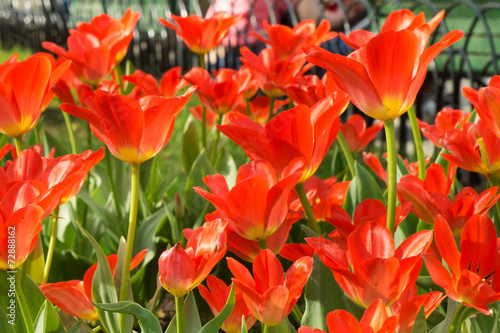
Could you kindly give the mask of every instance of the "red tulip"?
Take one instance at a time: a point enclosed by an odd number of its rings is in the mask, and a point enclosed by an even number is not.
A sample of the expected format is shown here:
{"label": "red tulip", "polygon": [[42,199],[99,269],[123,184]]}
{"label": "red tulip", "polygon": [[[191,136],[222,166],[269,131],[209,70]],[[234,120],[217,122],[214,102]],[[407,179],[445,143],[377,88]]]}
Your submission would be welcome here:
{"label": "red tulip", "polygon": [[479,116],[491,130],[493,132],[500,138],[500,119],[499,115],[500,105],[500,75],[496,75],[491,78],[487,87],[480,88],[478,91],[468,87],[464,87],[462,91],[464,95],[473,105]]}
{"label": "red tulip", "polygon": [[235,186],[230,190],[223,175],[213,175],[204,177],[204,181],[212,192],[208,192],[199,187],[195,187],[195,191],[213,204],[221,215],[226,218],[232,230],[245,239],[256,241],[265,240],[272,234],[284,223],[288,213],[291,192],[302,174],[300,161],[294,161],[284,173],[281,179],[277,177],[270,163],[264,160],[260,160],[240,167]]}
{"label": "red tulip", "polygon": [[354,114],[341,126],[341,130],[346,140],[348,146],[351,153],[355,153],[360,151],[366,147],[370,142],[374,140],[379,131],[383,128],[383,122],[378,122],[366,129],[366,122],[362,116]]}
{"label": "red tulip", "polygon": [[[263,123],[267,122],[269,118],[270,104],[270,98],[266,96],[259,96],[248,102],[249,104],[250,114],[248,114],[248,110],[246,104],[240,104],[236,107],[236,111],[244,114],[250,116],[252,120],[256,122]],[[274,116],[281,108],[289,103],[289,99],[275,99],[274,103],[273,112]]]}
{"label": "red tulip", "polygon": [[[328,314],[326,319],[329,333],[392,333],[397,332],[398,318],[395,316],[388,316],[386,306],[382,300],[377,299],[366,309],[360,322],[350,313],[344,310],[336,310]],[[325,333],[324,331],[317,329],[314,330],[306,326],[302,326],[297,333]]]}
{"label": "red tulip", "polygon": [[263,49],[257,56],[244,45],[240,50],[242,56],[240,59],[249,69],[253,76],[257,81],[261,90],[269,97],[277,98],[285,95],[287,85],[294,82],[296,77],[307,71],[312,66],[304,65],[305,61],[302,56],[291,58],[281,59],[276,51],[272,49]]}
{"label": "red tulip", "polygon": [[347,238],[347,245],[339,240],[331,241],[320,237],[306,238],[307,243],[314,248],[315,253],[320,257],[323,263],[331,269],[337,282],[350,298],[360,305],[367,307],[377,299],[381,299],[388,305],[392,304],[414,284],[419,274],[421,266],[421,253],[430,246],[432,239],[432,231],[424,230],[410,236],[395,250],[393,235],[386,226],[376,222],[365,222],[352,231]]}
{"label": "red tulip", "polygon": [[[202,297],[203,297],[210,307],[214,316],[217,316],[222,310],[226,303],[230,292],[231,286],[227,286],[224,282],[215,276],[209,275],[207,278],[208,289],[201,284],[197,287]],[[230,316],[224,323],[221,328],[226,333],[241,333],[242,317],[244,315],[247,329],[250,329],[256,321],[256,318],[254,317],[243,299],[243,293],[238,289],[236,289],[235,304],[234,308]]]}
{"label": "red tulip", "polygon": [[500,138],[496,136],[494,132],[489,129],[484,121],[480,120],[477,124],[469,123],[465,124],[463,130],[454,129],[447,131],[443,140],[441,141],[444,148],[445,148],[452,154],[441,154],[445,159],[459,167],[469,171],[480,173],[488,177],[495,179],[500,171],[500,151],[498,148],[500,144]]}
{"label": "red tulip", "polygon": [[50,93],[52,87],[70,66],[70,62],[66,62],[57,67],[53,67],[48,56],[40,53],[30,57],[24,61],[16,63],[12,60],[0,67],[0,103],[1,107],[0,116],[0,132],[13,137],[18,137],[28,132],[35,126],[39,119],[42,111],[47,102],[46,101],[52,97]]}
{"label": "red tulip", "polygon": [[253,160],[264,159],[268,161],[279,174],[294,159],[298,157],[305,158],[306,164],[300,183],[304,181],[315,173],[331,145],[335,139],[340,127],[339,115],[347,106],[348,101],[346,97],[335,100],[331,95],[310,108],[304,105],[300,105],[292,109],[279,113],[265,125],[255,123],[248,117],[240,113],[231,113],[229,117],[231,125],[218,126],[219,130],[243,148],[248,156]]}
{"label": "red tulip", "polygon": [[434,121],[435,125],[430,125],[424,122],[417,119],[418,125],[421,131],[435,146],[439,148],[443,148],[441,142],[445,135],[447,131],[456,128],[462,130],[470,115],[462,110],[457,110],[445,107],[440,111],[437,114]]}
{"label": "red tulip", "polygon": [[224,12],[218,12],[209,18],[205,18],[195,15],[191,15],[186,17],[182,17],[171,14],[171,18],[175,23],[175,25],[162,18],[159,19],[160,23],[171,29],[175,30],[176,34],[181,38],[189,49],[195,53],[200,54],[204,54],[211,50],[220,44],[223,39],[227,36],[230,27],[239,20],[242,16],[230,16]]}
{"label": "red tulip", "polygon": [[246,90],[246,86],[240,86],[238,83],[239,72],[232,69],[224,68],[218,71],[214,72],[215,77],[212,79],[208,71],[198,67],[195,67],[188,72],[184,77],[185,80],[193,85],[198,86],[197,93],[202,104],[208,109],[221,115],[233,110],[237,105],[244,102],[243,95],[240,91]]}
{"label": "red tulip", "polygon": [[151,95],[156,96],[161,96],[165,98],[174,97],[180,89],[184,88],[187,84],[187,82],[181,78],[181,69],[179,66],[172,68],[163,74],[159,85],[155,78],[150,74],[148,74],[140,70],[136,70],[133,75],[126,75],[122,76],[122,79],[131,83],[136,86],[129,95],[130,96],[138,100],[142,97]]}
{"label": "red tulip", "polygon": [[461,254],[458,249],[450,227],[444,218],[438,216],[434,222],[435,242],[440,254],[448,266],[449,270],[442,264],[441,259],[427,252],[423,255],[427,268],[433,281],[444,289],[448,297],[456,301],[463,302],[464,306],[473,307],[487,316],[493,313],[487,306],[500,300],[500,276],[498,272],[500,268],[500,239],[497,239],[495,226],[488,216],[475,215],[466,222],[462,232],[460,242]]}
{"label": "red tulip", "polygon": [[139,164],[155,156],[167,143],[172,133],[176,117],[194,92],[195,88],[190,88],[181,96],[167,99],[157,96],[146,96],[137,101],[129,96],[116,95],[100,90],[87,94],[85,101],[89,109],[63,103],[60,107],[63,111],[89,122],[91,129],[95,136],[105,144],[114,156],[126,162]]}
{"label": "red tulip", "polygon": [[14,183],[1,197],[0,204],[0,269],[5,270],[14,270],[23,263],[34,249],[40,232],[42,228],[42,222],[44,209],[36,204],[41,193],[38,183],[33,182],[23,181]]}
{"label": "red tulip", "polygon": [[286,93],[290,99],[291,99],[297,104],[305,104],[310,107],[317,103],[319,101],[332,94],[334,94],[334,98],[337,99],[348,95],[339,88],[332,76],[329,72],[326,72],[321,80],[317,75],[306,75],[296,78],[295,82],[291,83],[286,86]]}
{"label": "red tulip", "polygon": [[478,214],[485,215],[500,197],[497,187],[491,187],[486,190],[480,195],[471,187],[466,187],[460,190],[451,201],[448,196],[450,190],[453,177],[446,177],[444,170],[439,164],[433,164],[426,171],[426,176],[424,180],[412,175],[403,176],[398,184],[398,196],[401,203],[412,202],[411,211],[426,223],[432,224],[437,216],[441,215],[447,220],[455,235],[459,236],[466,221],[473,215]]}
{"label": "red tulip", "polygon": [[[323,180],[314,176],[310,176],[303,184],[316,221],[325,221],[326,218],[330,217],[330,208],[332,204],[343,205],[350,182],[349,181],[343,182],[337,182],[337,177],[334,176]],[[292,196],[292,202],[290,208],[295,211],[300,212],[304,209],[298,198],[293,191]]]}
{"label": "red tulip", "polygon": [[[83,280],[72,280],[63,282],[42,284],[40,287],[46,298],[64,312],[72,316],[89,321],[96,321],[99,319],[96,311],[92,303],[92,283],[95,272],[97,268],[97,263],[88,269],[84,276]],[[132,259],[130,269],[131,271],[140,264],[146,255],[147,250],[142,250]],[[107,257],[113,277],[114,275],[118,259],[117,254],[112,254]]]}
{"label": "red tulip", "polygon": [[226,252],[226,234],[224,231],[227,222],[221,219],[207,222],[201,227],[195,230],[189,238],[185,250],[179,243],[167,250],[163,252],[159,259],[159,278],[162,285],[168,292],[177,297],[181,297],[185,295],[200,284],[208,275],[213,268],[224,256]]}
{"label": "red tulip", "polygon": [[277,24],[269,25],[267,21],[263,20],[263,26],[267,34],[268,40],[259,34],[253,32],[249,33],[268,45],[277,52],[279,58],[284,60],[292,56],[299,54],[303,57],[302,47],[311,44],[318,45],[337,36],[338,33],[330,30],[331,27],[329,22],[324,19],[316,28],[316,23],[312,20],[303,20],[292,28],[281,24]]}
{"label": "red tulip", "polygon": [[7,161],[6,166],[0,170],[0,179],[4,180],[0,186],[0,199],[5,193],[12,186],[19,182],[29,182],[36,184],[39,192],[36,199],[33,203],[42,207],[44,210],[43,218],[47,217],[55,207],[68,201],[80,190],[86,176],[92,167],[96,165],[104,156],[104,150],[102,149],[96,152],[89,151],[76,155],[66,155],[56,158],[51,157],[47,158],[41,156],[40,152],[34,149],[27,149],[22,151],[13,161]]}
{"label": "red tulip", "polygon": [[[405,29],[414,29],[425,24],[425,14],[422,12],[417,15],[406,9],[400,9],[402,10],[390,12],[380,30],[380,33],[388,31],[399,31]],[[340,37],[347,45],[356,50],[366,45],[369,41],[378,34],[362,29],[352,31],[348,37],[341,32]],[[427,24],[430,28],[431,34],[443,19],[445,12],[441,11],[433,17]]]}
{"label": "red tulip", "polygon": [[429,64],[443,49],[453,44],[461,38],[463,32],[456,30],[447,34],[437,43],[425,49],[432,30],[427,23],[412,30],[390,31],[383,32],[374,37],[362,48],[352,53],[347,57],[333,54],[319,47],[311,45],[304,48],[307,55],[306,60],[330,71],[339,87],[350,95],[352,101],[358,108],[369,116],[383,121],[397,118],[408,110],[413,104],[417,93],[423,83]]}
{"label": "red tulip", "polygon": [[278,324],[284,320],[291,312],[294,306],[301,295],[302,290],[312,271],[313,258],[309,257],[304,257],[294,262],[287,272],[285,279],[283,268],[277,257],[270,250],[266,249],[261,251],[254,260],[253,266],[254,278],[250,273],[247,268],[232,258],[227,258],[229,267],[234,277],[233,282],[243,293],[245,302],[255,317],[264,324],[268,326],[273,326]]}
{"label": "red tulip", "polygon": [[76,29],[70,29],[70,35],[67,40],[68,52],[61,47],[51,42],[43,42],[42,46],[46,49],[62,57],[72,60],[72,70],[84,83],[96,84],[108,76],[117,64],[122,60],[126,53],[129,44],[132,39],[134,27],[140,17],[140,13],[132,11],[128,9],[121,20],[114,19],[105,14],[100,15],[93,18],[90,23],[79,23]]}
{"label": "red tulip", "polygon": [[[368,166],[373,170],[375,174],[387,184],[387,180],[388,178],[386,169],[383,168],[381,163],[379,159],[375,155],[370,152],[363,151],[363,159]],[[418,176],[419,172],[419,167],[418,162],[408,162],[408,159],[404,159],[403,161],[410,175]],[[425,165],[428,165],[430,161],[430,157],[425,157]],[[384,157],[387,157],[387,153],[384,153]],[[398,157],[401,158],[401,157],[398,153]]]}

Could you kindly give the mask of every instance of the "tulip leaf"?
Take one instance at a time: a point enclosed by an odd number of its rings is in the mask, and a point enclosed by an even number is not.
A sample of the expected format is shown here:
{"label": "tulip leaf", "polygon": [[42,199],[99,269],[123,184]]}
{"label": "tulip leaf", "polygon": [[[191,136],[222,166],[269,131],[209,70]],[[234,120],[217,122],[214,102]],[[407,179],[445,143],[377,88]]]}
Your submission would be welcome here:
{"label": "tulip leaf", "polygon": [[[92,245],[96,253],[98,263],[92,283],[92,301],[99,304],[108,303],[115,303],[118,301],[115,287],[110,267],[106,257],[96,240],[78,223],[79,228]],[[109,333],[120,333],[119,317],[118,313],[108,312],[99,308],[95,308],[100,319],[102,325]]]}
{"label": "tulip leaf", "polygon": [[24,295],[27,301],[28,308],[30,312],[31,318],[36,318],[40,311],[43,306],[46,299],[43,293],[39,288],[37,284],[33,281],[29,275],[27,275],[24,282],[24,287],[23,289]]}
{"label": "tulip leaf", "polygon": [[246,321],[244,316],[242,316],[241,331],[241,333],[248,333],[248,330],[246,325]]}
{"label": "tulip leaf", "polygon": [[197,125],[192,116],[190,116],[187,121],[185,125],[183,133],[182,148],[182,160],[185,173],[187,175],[189,174],[193,164],[200,153],[199,140],[197,129]]}
{"label": "tulip leaf", "polygon": [[480,329],[481,330],[477,332],[499,332],[499,326],[500,316],[499,305],[500,305],[497,301],[497,303],[492,304],[489,306],[493,311],[493,315],[491,316],[487,316],[481,315],[474,318],[471,320],[473,321],[477,324]]}
{"label": "tulip leaf", "polygon": [[44,257],[43,246],[41,240],[38,240],[34,249],[30,255],[28,270],[28,274],[36,283],[38,285],[42,284],[44,272],[45,262]]}
{"label": "tulip leaf", "polygon": [[207,333],[218,332],[218,331],[227,319],[231,314],[234,308],[235,304],[235,285],[233,284],[231,288],[229,296],[225,305],[219,314],[213,319],[203,326],[201,330],[197,333]]}
{"label": "tulip leaf", "polygon": [[431,333],[435,333],[448,332],[456,311],[458,307],[459,303],[455,301],[448,297],[446,316],[444,320],[433,328],[430,332]]}
{"label": "tulip leaf", "polygon": [[167,328],[164,333],[177,333],[177,315],[174,315],[171,320]]}
{"label": "tulip leaf", "polygon": [[427,332],[427,327],[425,315],[425,308],[422,306],[419,311],[415,320],[412,328],[411,333],[414,333]]}
{"label": "tulip leaf", "polygon": [[46,300],[40,310],[38,316],[35,321],[34,326],[35,333],[54,333],[65,332],[64,326],[61,322],[57,313],[53,306]]}
{"label": "tulip leaf", "polygon": [[3,309],[3,307],[1,307],[0,310],[0,331],[6,333],[15,333],[14,327],[16,327],[12,324],[8,321],[12,322],[11,320],[6,314]]}
{"label": "tulip leaf", "polygon": [[342,291],[335,280],[330,269],[322,263],[319,257],[315,253],[313,268],[311,275],[305,286],[305,296],[306,307],[303,315],[301,324],[308,327],[320,329],[324,331],[328,331],[326,323],[326,317],[328,313],[336,309],[350,310]]}
{"label": "tulip leaf", "polygon": [[356,176],[352,179],[347,192],[345,202],[343,208],[352,216],[356,207],[364,200],[369,198],[373,199],[377,199],[385,203],[385,200],[381,191],[376,181],[368,171],[362,166],[359,163],[355,162],[355,168]]}
{"label": "tulip leaf", "polygon": [[268,332],[271,333],[297,333],[297,332],[294,328],[289,322],[287,318],[280,323],[280,324],[270,327]]}
{"label": "tulip leaf", "polygon": [[201,323],[195,298],[194,297],[193,292],[189,292],[188,296],[184,302],[184,311],[185,329],[185,333],[198,333],[201,329]]}
{"label": "tulip leaf", "polygon": [[137,319],[142,331],[142,332],[155,333],[161,333],[162,331],[161,327],[157,319],[153,313],[134,302],[130,301],[120,301],[122,302],[103,304],[93,303],[96,307],[110,312],[126,314],[131,314]]}

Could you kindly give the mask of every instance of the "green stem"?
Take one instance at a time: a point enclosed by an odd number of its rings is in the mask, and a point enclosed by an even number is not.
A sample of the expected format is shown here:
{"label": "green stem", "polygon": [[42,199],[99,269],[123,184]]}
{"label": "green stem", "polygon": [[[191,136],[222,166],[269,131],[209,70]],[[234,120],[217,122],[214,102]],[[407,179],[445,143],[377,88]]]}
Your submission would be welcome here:
{"label": "green stem", "polygon": [[[129,220],[127,239],[126,246],[125,258],[123,266],[122,280],[121,284],[120,301],[124,301],[128,300],[127,295],[129,290],[130,276],[130,268],[133,251],[136,228],[139,196],[139,188],[140,164],[131,163],[131,196]],[[123,321],[125,316],[123,316]]]}
{"label": "green stem", "polygon": [[58,220],[59,206],[57,206],[54,211],[53,214],[54,216],[52,220],[52,229],[50,238],[49,247],[47,252],[47,256],[44,269],[44,273],[42,283],[46,283],[48,280],[48,278],[50,271],[51,266],[56,243],[57,236]]}
{"label": "green stem", "polygon": [[[23,267],[17,269],[16,273],[13,275],[15,278],[15,282],[16,294],[18,302],[19,307],[21,311],[20,319],[24,321],[27,333],[33,333],[34,331],[33,327],[33,323],[25,295],[24,294],[23,287],[27,269],[26,270],[23,263]],[[21,272],[18,277],[17,272]]]}
{"label": "green stem", "polygon": [[262,250],[268,249],[267,241],[264,239],[262,239],[258,241],[259,246],[261,250]]}
{"label": "green stem", "polygon": [[263,326],[263,333],[269,333],[270,331],[270,327],[264,324],[262,324]]}
{"label": "green stem", "polygon": [[22,135],[18,135],[20,136],[14,137],[14,138],[16,150],[17,155],[21,154],[20,153],[23,149],[23,144]]}
{"label": "green stem", "polygon": [[115,75],[116,81],[119,87],[119,94],[123,94],[124,92],[124,90],[122,78],[122,72],[121,67],[119,62],[114,68]]}
{"label": "green stem", "polygon": [[354,160],[350,150],[343,134],[340,130],[337,136],[337,140],[339,143],[343,152],[344,156],[346,159],[351,174],[351,178],[356,176],[354,165]]}
{"label": "green stem", "polygon": [[276,98],[277,97],[270,97],[269,100],[269,110],[268,121],[270,121],[272,119],[274,111],[274,106]]}
{"label": "green stem", "polygon": [[466,308],[463,304],[461,302],[456,310],[452,320],[452,322],[449,328],[448,333],[456,333],[461,326],[462,324],[467,318],[464,318],[464,313],[466,309]]}
{"label": "green stem", "polygon": [[115,208],[119,222],[122,218],[122,213],[121,211],[120,204],[118,196],[113,178],[113,174],[111,164],[111,154],[108,149],[108,151],[105,155],[107,174],[110,188],[112,195]]}
{"label": "green stem", "polygon": [[205,149],[207,149],[207,119],[206,108],[203,104],[202,109],[202,144]]}
{"label": "green stem", "polygon": [[205,58],[205,54],[199,54],[200,62],[200,67],[205,70],[206,69]]}
{"label": "green stem", "polygon": [[184,312],[183,301],[183,297],[177,297],[176,295],[175,299],[176,311],[177,329],[177,333],[185,333],[185,323]]}
{"label": "green stem", "polygon": [[315,232],[316,234],[321,235],[321,233],[318,226],[316,221],[310,204],[307,198],[307,195],[305,191],[304,187],[302,183],[299,183],[295,185],[295,189],[299,198],[306,216],[308,223],[309,228]]}
{"label": "green stem", "polygon": [[297,304],[295,304],[292,310],[292,312],[298,323],[300,324],[302,321],[303,314],[299,308]]}
{"label": "green stem", "polygon": [[40,125],[40,121],[34,126],[33,131],[34,131],[35,143],[37,144],[41,143],[41,139],[40,132],[38,126]]}
{"label": "green stem", "polygon": [[[219,145],[220,132],[216,126],[215,131],[215,136],[212,149],[210,163],[211,161],[211,165],[215,167],[215,163],[217,154],[218,143]],[[222,122],[222,115],[218,115],[217,119],[217,123],[219,126]]]}
{"label": "green stem", "polygon": [[245,99],[245,103],[247,111],[247,113],[249,117],[252,117],[251,109],[250,107],[250,103],[249,99]]}
{"label": "green stem", "polygon": [[71,149],[73,154],[77,154],[77,150],[76,143],[72,126],[71,120],[69,114],[65,113],[67,112],[62,112],[64,118],[68,133],[70,141]]}
{"label": "green stem", "polygon": [[87,136],[87,149],[89,149],[90,151],[92,144],[92,135],[93,135],[90,128],[90,124],[88,122],[87,125],[87,130],[86,128]]}
{"label": "green stem", "polygon": [[388,192],[387,215],[387,227],[393,234],[395,230],[395,217],[397,194],[397,175],[396,164],[397,160],[396,151],[396,145],[394,123],[394,119],[389,119],[384,122],[387,143],[388,183]]}
{"label": "green stem", "polygon": [[150,178],[147,191],[148,195],[147,197],[148,201],[153,202],[154,200],[154,191],[156,184],[156,180],[158,165],[158,154],[157,154],[153,157],[152,164],[150,170]]}
{"label": "green stem", "polygon": [[412,105],[408,111],[408,114],[410,121],[416,149],[419,168],[419,177],[421,180],[425,180],[425,156],[423,151],[422,138],[421,133],[419,128],[415,111]]}

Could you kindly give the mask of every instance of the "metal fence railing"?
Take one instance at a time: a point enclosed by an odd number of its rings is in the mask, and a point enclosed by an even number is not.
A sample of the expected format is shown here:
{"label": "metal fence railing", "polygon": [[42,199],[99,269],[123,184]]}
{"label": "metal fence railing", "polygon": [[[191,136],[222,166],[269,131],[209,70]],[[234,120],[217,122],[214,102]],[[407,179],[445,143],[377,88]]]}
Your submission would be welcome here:
{"label": "metal fence railing", "polygon": [[[128,6],[142,15],[136,27],[136,31],[127,56],[136,67],[158,76],[169,68],[179,65],[185,70],[198,63],[198,57],[188,50],[174,32],[166,28],[158,22],[158,18],[170,18],[170,14],[182,15],[195,14],[202,15],[213,6],[224,4],[235,4],[230,9],[237,11],[245,8],[246,25],[238,30],[226,46],[210,52],[208,66],[213,69],[220,67],[239,67],[239,45],[245,44],[256,51],[266,46],[249,35],[248,31],[259,31],[263,17],[270,22],[294,25],[303,18],[313,15],[318,21],[328,16],[328,11],[334,3],[344,14],[339,28],[346,33],[357,27],[378,31],[385,18],[394,9],[407,8],[417,12],[424,11],[428,19],[442,9],[446,10],[446,16],[431,38],[431,42],[437,40],[448,31],[458,28],[466,32],[461,41],[443,52],[430,67],[427,78],[416,104],[417,114],[425,119],[427,113],[433,113],[444,106],[468,109],[470,104],[462,97],[461,87],[465,85],[477,88],[486,84],[489,77],[500,72],[500,30],[496,29],[500,15],[500,3],[463,0],[449,1],[442,0],[436,1],[425,0],[411,1],[381,0],[372,1],[364,0],[343,1],[339,0],[214,0],[189,0],[183,1],[168,0],[0,0],[0,41],[3,48],[8,49],[15,45],[29,48],[34,51],[42,51],[41,42],[48,40],[63,46],[68,35],[68,28],[74,27],[77,22],[88,21],[98,13],[107,13],[114,17],[120,17]],[[358,5],[364,8],[362,20],[353,21],[351,13]],[[323,45],[334,52],[341,52],[337,38]],[[300,6],[309,9],[305,13]],[[402,129],[401,136],[407,133]]]}

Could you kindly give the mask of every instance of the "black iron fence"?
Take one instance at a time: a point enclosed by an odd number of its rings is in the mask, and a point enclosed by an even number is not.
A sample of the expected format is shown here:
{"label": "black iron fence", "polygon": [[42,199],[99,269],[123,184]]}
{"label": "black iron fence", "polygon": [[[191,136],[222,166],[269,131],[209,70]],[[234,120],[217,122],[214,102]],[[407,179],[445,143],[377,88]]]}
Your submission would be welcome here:
{"label": "black iron fence", "polygon": [[[93,16],[103,12],[119,18],[128,7],[142,14],[127,56],[136,67],[158,76],[171,67],[179,65],[186,69],[198,64],[198,57],[188,50],[174,32],[166,28],[158,22],[158,18],[170,18],[171,13],[178,15],[202,14],[221,4],[233,4],[231,10],[236,11],[246,8],[246,26],[231,36],[232,40],[208,54],[208,67],[239,67],[239,45],[244,44],[256,51],[266,46],[249,35],[248,30],[259,32],[262,10],[266,11],[264,18],[270,22],[294,25],[303,18],[313,17],[319,21],[328,15],[328,9],[334,5],[345,14],[337,28],[347,33],[358,27],[378,31],[386,16],[395,9],[407,8],[415,12],[424,11],[428,20],[442,9],[446,9],[446,17],[431,37],[431,42],[453,29],[462,29],[466,34],[461,41],[443,52],[430,67],[427,78],[416,104],[417,114],[425,119],[427,112],[432,117],[436,110],[445,106],[468,109],[470,104],[462,97],[461,88],[464,84],[476,88],[485,85],[492,75],[499,74],[500,32],[498,21],[500,17],[500,1],[490,2],[462,0],[452,1],[431,1],[427,0],[411,1],[384,0],[378,1],[356,0],[345,2],[338,0],[214,0],[182,1],[166,0],[0,0],[0,41],[3,48],[8,49],[16,45],[29,48],[34,51],[42,51],[41,42],[49,40],[63,46],[68,35],[68,29],[83,21],[89,21]],[[323,45],[334,52],[343,52],[337,38]],[[351,15],[361,5],[363,9],[362,15]]]}

